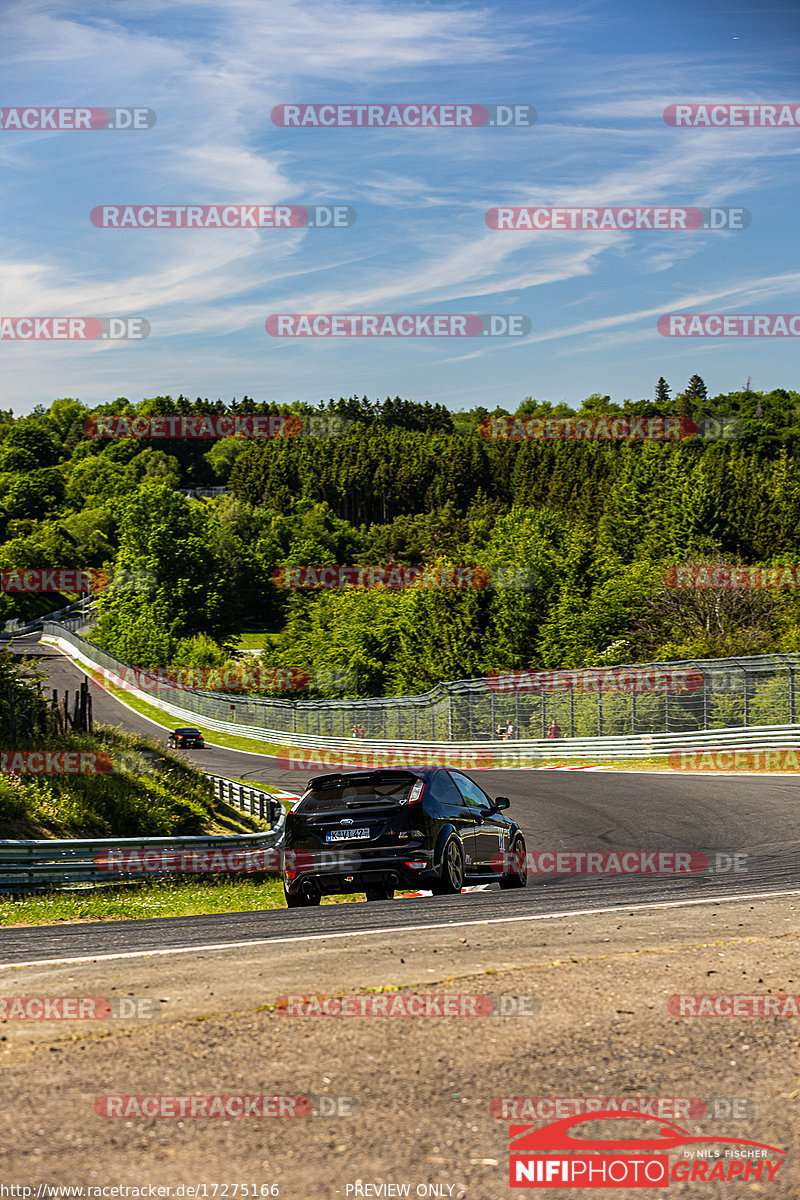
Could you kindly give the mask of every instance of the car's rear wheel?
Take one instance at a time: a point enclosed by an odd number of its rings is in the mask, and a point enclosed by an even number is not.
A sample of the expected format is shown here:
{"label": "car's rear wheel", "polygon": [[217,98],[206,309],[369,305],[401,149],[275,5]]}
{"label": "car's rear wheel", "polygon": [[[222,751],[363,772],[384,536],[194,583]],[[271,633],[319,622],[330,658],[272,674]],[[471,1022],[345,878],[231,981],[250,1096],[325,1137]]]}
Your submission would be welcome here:
{"label": "car's rear wheel", "polygon": [[500,889],[524,888],[527,883],[527,868],[525,844],[521,837],[516,837],[511,849],[509,873],[503,876],[499,882]]}
{"label": "car's rear wheel", "polygon": [[321,894],[318,888],[309,881],[305,881],[298,892],[289,892],[284,885],[284,891],[287,908],[304,907],[319,905],[321,898]]}
{"label": "car's rear wheel", "polygon": [[365,887],[365,892],[367,901],[381,901],[394,899],[394,888],[388,885],[380,884]]}
{"label": "car's rear wheel", "polygon": [[440,879],[432,885],[432,890],[435,895],[460,894],[464,881],[464,856],[463,849],[458,839],[451,835],[443,849]]}

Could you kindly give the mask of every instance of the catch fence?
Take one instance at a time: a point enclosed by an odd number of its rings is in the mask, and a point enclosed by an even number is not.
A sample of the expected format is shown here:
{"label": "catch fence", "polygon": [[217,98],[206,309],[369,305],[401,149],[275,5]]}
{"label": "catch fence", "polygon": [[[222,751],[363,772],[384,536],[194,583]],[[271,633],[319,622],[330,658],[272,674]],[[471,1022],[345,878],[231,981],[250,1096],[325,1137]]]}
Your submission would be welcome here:
{"label": "catch fence", "polygon": [[247,727],[248,735],[286,742],[294,738],[362,738],[391,742],[481,742],[549,739],[552,733],[567,738],[605,738],[796,725],[797,721],[797,676],[800,669],[800,653],[707,660],[691,660],[553,672],[497,672],[484,678],[441,683],[425,694],[393,697],[293,700],[231,692],[209,692],[173,686],[154,671],[143,686],[142,673],[58,623],[44,623],[44,636],[57,640],[91,670],[136,693],[146,692],[154,704],[186,723],[189,717],[207,728]]}

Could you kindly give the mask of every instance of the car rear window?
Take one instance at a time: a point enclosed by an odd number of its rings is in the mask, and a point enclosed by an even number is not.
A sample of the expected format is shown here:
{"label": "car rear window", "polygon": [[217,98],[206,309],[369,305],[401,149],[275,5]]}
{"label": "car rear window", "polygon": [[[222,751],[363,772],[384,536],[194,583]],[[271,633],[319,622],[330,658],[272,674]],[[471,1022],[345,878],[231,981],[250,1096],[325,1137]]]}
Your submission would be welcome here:
{"label": "car rear window", "polygon": [[328,812],[381,804],[404,804],[419,797],[424,781],[413,775],[385,777],[340,777],[326,781],[314,781],[295,811],[309,812]]}

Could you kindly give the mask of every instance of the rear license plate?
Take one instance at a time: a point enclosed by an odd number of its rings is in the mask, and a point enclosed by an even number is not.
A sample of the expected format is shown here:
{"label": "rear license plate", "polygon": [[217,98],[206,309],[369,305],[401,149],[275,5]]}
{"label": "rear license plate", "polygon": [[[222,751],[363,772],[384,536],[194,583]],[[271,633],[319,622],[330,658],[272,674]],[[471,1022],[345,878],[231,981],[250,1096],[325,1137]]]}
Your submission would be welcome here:
{"label": "rear license plate", "polygon": [[338,841],[362,839],[370,837],[370,830],[365,827],[360,829],[339,829],[328,831],[326,835],[326,842],[330,843]]}

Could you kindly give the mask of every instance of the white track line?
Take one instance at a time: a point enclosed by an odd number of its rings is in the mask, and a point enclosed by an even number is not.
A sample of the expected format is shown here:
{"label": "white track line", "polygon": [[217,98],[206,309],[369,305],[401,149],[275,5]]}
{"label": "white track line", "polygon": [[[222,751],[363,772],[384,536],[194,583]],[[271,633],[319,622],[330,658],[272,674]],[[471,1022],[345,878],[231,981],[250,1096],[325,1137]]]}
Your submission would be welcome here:
{"label": "white track line", "polygon": [[488,918],[411,926],[407,925],[373,929],[309,934],[183,947],[88,955],[67,958],[34,960],[0,965],[0,970],[14,970],[23,968],[67,965],[105,961],[242,949],[273,944],[285,944],[315,940],[328,940],[427,930],[526,922],[658,909],[663,909],[794,896],[800,897],[800,889],[782,891],[726,896],[714,898],[633,904],[593,909],[587,909],[512,917]]}

